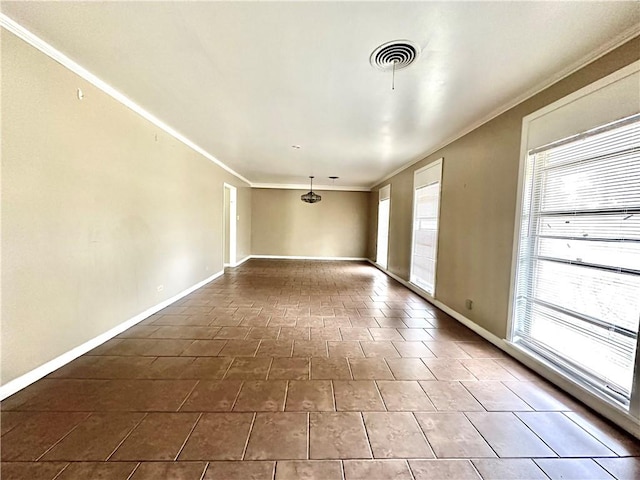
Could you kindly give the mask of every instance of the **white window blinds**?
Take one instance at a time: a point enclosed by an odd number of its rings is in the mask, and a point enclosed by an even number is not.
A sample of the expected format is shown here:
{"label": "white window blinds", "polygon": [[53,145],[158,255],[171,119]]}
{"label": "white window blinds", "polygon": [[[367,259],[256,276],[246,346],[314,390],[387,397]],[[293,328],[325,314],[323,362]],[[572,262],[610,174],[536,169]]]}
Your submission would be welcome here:
{"label": "white window blinds", "polygon": [[601,127],[529,151],[524,172],[523,196],[514,303],[513,341],[530,349],[619,402],[628,404],[632,388],[640,315],[640,113]]}
{"label": "white window blinds", "polygon": [[434,297],[435,289],[435,281],[439,216],[441,174],[442,170],[442,160],[441,159],[424,168],[417,170],[414,175],[414,211],[413,234],[413,244],[410,281],[424,290],[430,295]]}

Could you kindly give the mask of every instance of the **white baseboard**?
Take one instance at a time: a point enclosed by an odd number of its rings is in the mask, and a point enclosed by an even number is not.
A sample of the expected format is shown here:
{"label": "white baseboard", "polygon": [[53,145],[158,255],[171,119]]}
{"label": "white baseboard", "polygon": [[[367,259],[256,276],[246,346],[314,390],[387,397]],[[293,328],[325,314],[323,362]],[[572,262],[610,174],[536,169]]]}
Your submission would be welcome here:
{"label": "white baseboard", "polygon": [[368,262],[424,299],[460,322],[513,358],[537,373],[544,378],[605,417],[635,437],[640,439],[640,420],[602,398],[597,392],[588,389],[567,376],[548,362],[541,358],[535,357],[519,347],[506,340],[500,338],[453,309],[432,297],[414,285],[380,266],[370,259],[366,259]]}
{"label": "white baseboard", "polygon": [[33,383],[75,359],[100,345],[138,323],[191,293],[199,288],[221,276],[225,272],[221,271],[212,275],[206,279],[192,286],[172,297],[148,309],[103,333],[74,348],[19,377],[10,381],[0,387],[0,400],[4,399]]}
{"label": "white baseboard", "polygon": [[427,294],[423,290],[380,266],[380,265],[369,259],[367,259],[370,263],[395,280],[414,292],[427,301],[454,318],[493,344],[502,349],[504,349],[505,341],[495,335],[453,309]]}
{"label": "white baseboard", "polygon": [[236,262],[235,265],[231,265],[234,267],[237,267],[241,265],[253,257],[251,255],[247,255],[239,261]]}
{"label": "white baseboard", "polygon": [[311,256],[296,256],[274,255],[251,255],[250,258],[255,259],[279,259],[302,260],[315,260],[338,261],[366,261],[369,259],[362,257],[333,257]]}

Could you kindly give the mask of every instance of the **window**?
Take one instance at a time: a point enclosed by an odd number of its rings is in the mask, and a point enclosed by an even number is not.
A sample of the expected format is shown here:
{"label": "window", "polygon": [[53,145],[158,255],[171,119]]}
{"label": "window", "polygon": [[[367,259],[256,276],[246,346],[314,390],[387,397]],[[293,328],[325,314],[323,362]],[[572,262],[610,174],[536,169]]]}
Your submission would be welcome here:
{"label": "window", "polygon": [[417,170],[414,174],[414,204],[413,239],[410,280],[414,284],[422,289],[431,296],[435,296],[436,266],[440,196],[440,189],[442,166],[442,158],[424,168]]}
{"label": "window", "polygon": [[377,246],[377,254],[376,263],[386,269],[388,260],[388,245],[389,231],[390,209],[390,191],[391,185],[387,185],[379,190],[378,223]]}
{"label": "window", "polygon": [[[512,308],[511,341],[526,350],[549,361],[567,376],[614,402],[628,407],[632,400],[640,318],[640,125],[638,81],[638,64],[587,89],[586,93],[579,92],[525,121],[523,136],[524,161],[521,188]],[[580,131],[586,122],[591,122],[590,128]],[[563,131],[561,139],[553,131]]]}

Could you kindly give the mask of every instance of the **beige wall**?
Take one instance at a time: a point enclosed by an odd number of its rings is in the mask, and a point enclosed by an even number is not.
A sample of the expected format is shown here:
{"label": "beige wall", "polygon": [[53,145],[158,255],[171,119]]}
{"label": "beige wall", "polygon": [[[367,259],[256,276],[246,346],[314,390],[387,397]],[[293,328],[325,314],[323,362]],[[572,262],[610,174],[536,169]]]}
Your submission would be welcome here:
{"label": "beige wall", "polygon": [[[392,184],[388,270],[408,281],[409,276],[412,223],[413,172],[439,158],[444,157],[436,287],[437,299],[501,338],[506,336],[519,155],[522,121],[523,117],[631,63],[640,57],[640,38],[636,38],[607,55],[494,119],[377,186],[376,190],[388,183]],[[369,233],[369,258],[375,259],[375,236]],[[370,208],[370,225],[375,229],[377,210]],[[467,298],[473,299],[473,311],[466,310],[464,305]],[[372,201],[377,201],[377,190],[371,194]]]}
{"label": "beige wall", "polygon": [[[251,213],[252,205],[252,195],[253,189],[243,186],[237,190],[237,217],[239,217],[236,221],[237,229],[236,233],[237,237],[236,261],[239,262],[251,255],[252,223],[252,217]],[[237,182],[233,182],[235,186],[246,185]]]}
{"label": "beige wall", "polygon": [[[238,254],[243,257],[250,253],[250,187],[21,40],[2,30],[2,76],[1,80],[2,132],[2,359],[1,379],[3,384],[72,349],[223,269],[223,181],[239,187]],[[84,90],[85,100],[77,100],[76,88]]]}
{"label": "beige wall", "polygon": [[224,257],[223,259],[225,264],[230,264],[230,250],[229,246],[230,240],[230,212],[231,208],[230,202],[231,200],[230,189],[225,187],[224,190],[224,253]]}
{"label": "beige wall", "polygon": [[259,255],[334,257],[352,257],[365,258],[367,254],[369,192],[318,191],[322,196],[322,201],[315,204],[306,204],[300,200],[300,196],[307,192],[300,190],[268,189],[252,189],[252,254]]}

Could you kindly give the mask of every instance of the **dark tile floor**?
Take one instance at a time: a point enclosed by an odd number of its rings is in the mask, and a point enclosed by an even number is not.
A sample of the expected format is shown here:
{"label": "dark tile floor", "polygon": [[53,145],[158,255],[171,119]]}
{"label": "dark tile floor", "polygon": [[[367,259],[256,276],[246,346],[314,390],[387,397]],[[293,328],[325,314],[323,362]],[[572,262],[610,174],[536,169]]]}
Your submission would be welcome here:
{"label": "dark tile floor", "polygon": [[2,479],[123,479],[323,479],[611,479],[640,479],[640,442],[624,434],[510,358],[465,327],[369,265],[356,262],[328,262],[251,260],[1,403]]}

